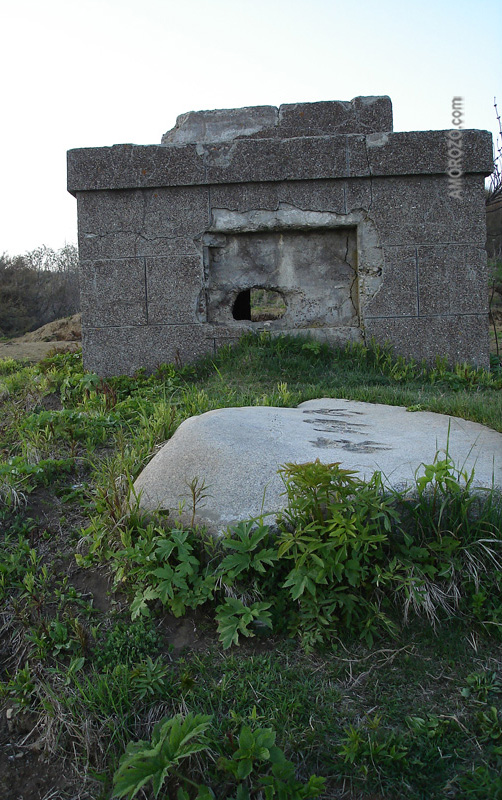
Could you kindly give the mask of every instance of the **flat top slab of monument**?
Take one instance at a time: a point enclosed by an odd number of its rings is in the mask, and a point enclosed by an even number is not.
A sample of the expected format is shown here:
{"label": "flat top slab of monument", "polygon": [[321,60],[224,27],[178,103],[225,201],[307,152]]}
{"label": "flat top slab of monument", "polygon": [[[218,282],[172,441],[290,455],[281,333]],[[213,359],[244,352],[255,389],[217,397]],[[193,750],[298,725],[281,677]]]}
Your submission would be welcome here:
{"label": "flat top slab of monument", "polygon": [[323,398],[302,403],[296,408],[252,407],[218,409],[186,420],[147,466],[135,483],[142,507],[149,510],[166,509],[177,519],[182,505],[181,522],[190,521],[192,497],[189,486],[194,480],[205,487],[206,498],[197,508],[196,521],[217,534],[241,520],[257,517],[262,513],[274,515],[285,506],[284,485],[277,470],[286,463],[304,463],[319,460],[324,463],[340,462],[342,467],[358,471],[361,478],[368,478],[377,470],[381,471],[386,484],[398,488],[413,484],[415,474],[421,465],[433,463],[437,451],[448,452],[458,468],[475,471],[475,485],[481,487],[502,486],[502,434],[479,424],[430,412],[408,412],[406,408],[344,400]]}
{"label": "flat top slab of monument", "polygon": [[162,144],[218,143],[243,138],[288,138],[345,134],[365,134],[389,132],[393,129],[392,103],[388,96],[360,96],[348,101],[326,101],[307,103],[284,104],[279,107],[263,106],[202,111],[191,111],[178,116],[175,127],[162,136]]}

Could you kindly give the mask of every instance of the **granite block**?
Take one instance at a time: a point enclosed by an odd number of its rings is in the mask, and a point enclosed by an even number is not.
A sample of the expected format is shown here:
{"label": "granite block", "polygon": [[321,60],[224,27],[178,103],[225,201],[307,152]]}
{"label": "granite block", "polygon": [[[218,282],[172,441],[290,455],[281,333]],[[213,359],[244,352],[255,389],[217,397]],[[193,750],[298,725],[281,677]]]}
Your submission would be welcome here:
{"label": "granite block", "polygon": [[278,185],[278,193],[280,202],[308,211],[325,212],[340,214],[345,213],[345,182],[341,180],[329,180],[322,180],[288,181]]}
{"label": "granite block", "polygon": [[393,132],[393,111],[391,98],[387,96],[357,96],[351,101],[356,119],[356,132],[373,133],[385,131]]}
{"label": "granite block", "polygon": [[345,213],[349,213],[360,210],[369,211],[372,206],[372,180],[360,178],[358,179],[350,179],[345,181]]}
{"label": "granite block", "polygon": [[340,214],[344,213],[345,203],[345,182],[335,180],[320,180],[318,181],[288,181],[273,183],[253,183],[218,185],[212,186],[210,190],[210,199],[211,209],[223,208],[240,212],[247,212],[255,210],[267,210],[274,211],[278,210],[281,203],[287,204],[303,210],[324,211]]}
{"label": "granite block", "polygon": [[481,313],[488,314],[488,280],[486,264],[486,251],[482,248],[454,245],[441,246],[422,246],[417,249],[419,297],[419,315]]}
{"label": "granite block", "polygon": [[114,328],[90,327],[83,330],[83,349],[85,369],[103,376],[119,375],[123,374],[132,375],[141,367],[151,374],[160,364],[166,363],[185,364],[214,352],[214,343],[211,327],[204,325],[146,325],[144,326],[119,326]]}
{"label": "granite block", "polygon": [[122,231],[99,234],[79,230],[78,237],[78,241],[80,262],[89,261],[94,261],[104,259],[117,259],[133,258],[141,254],[137,252],[137,241],[138,237],[135,233]]}
{"label": "granite block", "polygon": [[221,208],[239,212],[245,212],[257,209],[277,210],[279,206],[279,194],[282,183],[262,182],[264,183],[222,184],[210,186],[210,209]]}
{"label": "granite block", "polygon": [[[368,159],[367,147],[366,143],[367,137],[358,135],[347,136],[347,159],[346,176],[353,178],[366,178],[370,177],[370,167]],[[387,137],[393,134],[374,134],[377,136],[383,136]]]}
{"label": "granite block", "polygon": [[[392,175],[446,174],[449,161],[448,131],[417,131],[413,132],[371,134],[366,137],[367,156],[371,174],[375,176]],[[461,168],[463,173],[479,173],[483,175],[489,175],[493,169],[492,138],[488,131],[466,130],[462,132]]]}
{"label": "granite block", "polygon": [[365,335],[367,342],[372,336],[380,343],[389,342],[397,354],[419,361],[423,359],[430,364],[434,364],[436,357],[446,357],[450,363],[469,363],[475,366],[485,368],[489,367],[489,357],[488,316],[484,314],[474,315],[446,315],[399,318],[379,318],[365,319]]}
{"label": "granite block", "polygon": [[205,308],[203,286],[202,252],[199,256],[174,256],[170,258],[146,258],[146,267],[148,310],[148,324],[171,324],[196,323],[205,320]]}
{"label": "granite block", "polygon": [[310,103],[285,104],[280,106],[279,113],[278,135],[284,138],[373,132],[378,131],[392,131],[392,106],[390,97],[381,97],[358,97],[349,102],[343,101],[325,101]]}
{"label": "granite block", "polygon": [[78,192],[77,200],[79,232],[83,234],[103,235],[113,233],[134,233],[141,229],[145,204],[145,192],[137,190],[118,190],[114,191],[104,190],[102,191],[94,191]]}
{"label": "granite block", "polygon": [[178,116],[175,127],[162,136],[162,144],[215,143],[244,138],[287,138],[320,136],[350,133],[368,133],[392,130],[392,106],[390,98],[385,96],[377,97],[355,97],[350,101],[326,101],[307,103],[284,104],[278,109],[272,106],[263,106],[188,112]]}
{"label": "granite block", "polygon": [[[448,167],[448,149],[447,130],[403,133],[375,133],[364,136],[354,134],[280,139],[243,139],[217,143],[174,145],[116,145],[110,148],[91,148],[68,151],[68,190],[74,194],[83,191],[161,187],[166,185],[175,186],[201,185],[209,183],[225,183],[330,178],[371,175],[445,174]],[[464,131],[462,141],[462,171],[466,173],[490,174],[492,166],[491,133],[484,131]]]}
{"label": "granite block", "polygon": [[198,252],[193,240],[204,232],[209,224],[209,187],[166,187],[155,190],[111,191],[79,193],[78,203],[79,215],[79,243],[81,258],[85,260],[89,259],[117,257],[121,258],[148,255],[164,255],[164,248],[171,250],[177,244],[170,245],[169,240],[178,240],[183,252]]}
{"label": "granite block", "polygon": [[176,146],[119,144],[109,147],[75,149],[67,152],[67,181],[68,191],[73,194],[80,191],[158,187],[168,185],[197,185],[205,183],[205,169],[197,145]]}
{"label": "granite block", "polygon": [[371,183],[371,216],[378,229],[382,244],[387,245],[457,243],[468,243],[484,247],[486,238],[486,218],[484,206],[484,178],[480,175],[466,175],[463,179],[464,190],[461,201],[448,195],[447,176],[438,176],[409,177],[405,180],[393,177],[374,178]]}
{"label": "granite block", "polygon": [[90,261],[86,261],[81,264],[81,301],[84,326],[102,325],[107,327],[126,323],[140,325],[147,324],[146,309],[145,270],[144,259],[135,259],[130,258]]}
{"label": "granite block", "polygon": [[383,316],[392,316],[401,317],[418,315],[417,253],[415,247],[385,247],[384,252],[384,265],[382,271],[382,279],[377,291],[373,296],[365,299],[364,308],[364,318]]}

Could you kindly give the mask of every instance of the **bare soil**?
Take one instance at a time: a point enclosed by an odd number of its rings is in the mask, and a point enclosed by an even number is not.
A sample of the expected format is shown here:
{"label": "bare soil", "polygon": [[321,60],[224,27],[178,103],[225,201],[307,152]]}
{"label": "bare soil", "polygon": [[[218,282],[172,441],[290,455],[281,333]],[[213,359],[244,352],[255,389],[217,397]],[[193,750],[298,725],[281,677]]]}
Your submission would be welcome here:
{"label": "bare soil", "polygon": [[28,333],[23,336],[8,341],[0,342],[0,359],[11,358],[18,360],[26,360],[32,363],[40,361],[52,352],[73,352],[79,348],[81,343],[81,314],[76,314],[70,317],[49,323],[34,331]]}

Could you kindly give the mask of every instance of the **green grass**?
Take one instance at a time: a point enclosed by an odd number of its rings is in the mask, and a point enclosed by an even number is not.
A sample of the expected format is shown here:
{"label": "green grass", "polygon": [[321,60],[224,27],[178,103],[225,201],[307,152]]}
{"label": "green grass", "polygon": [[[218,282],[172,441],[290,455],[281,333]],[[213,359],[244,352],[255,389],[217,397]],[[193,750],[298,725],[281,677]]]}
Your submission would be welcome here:
{"label": "green grass", "polygon": [[[497,567],[501,507],[497,498],[482,506],[460,479],[455,490],[450,466],[437,463],[421,494],[388,499],[399,520],[391,515],[384,545],[370,542],[383,528],[362,531],[369,518],[366,511],[354,535],[358,546],[341,562],[346,574],[325,585],[319,572],[315,602],[329,602],[331,587],[347,584],[362,610],[358,617],[337,612],[320,638],[305,635],[318,614],[296,572],[285,590],[285,578],[320,553],[327,571],[339,569],[329,559],[340,554],[325,531],[329,518],[364,497],[368,509],[379,500],[368,488],[328,483],[319,505],[311,502],[313,487],[327,475],[300,474],[278,545],[265,527],[253,542],[243,528],[241,551],[216,548],[194,531],[174,545],[165,517],[146,518],[128,503],[131,484],[158,444],[168,439],[186,417],[218,407],[261,404],[285,406],[324,396],[393,404],[465,417],[502,431],[502,373],[496,363],[491,373],[437,363],[434,369],[393,358],[386,348],[354,346],[335,351],[312,340],[245,336],[234,349],[223,348],[216,357],[179,369],[162,365],[155,374],[103,379],[83,371],[79,354],[58,354],[34,366],[0,361],[0,595],[2,599],[0,713],[11,722],[0,734],[6,755],[0,763],[0,794],[23,790],[23,780],[41,768],[36,758],[25,762],[23,778],[15,778],[9,765],[35,739],[47,758],[41,795],[104,800],[112,796],[114,775],[129,742],[151,741],[155,723],[182,714],[210,715],[210,749],[195,753],[166,775],[158,797],[174,797],[181,786],[195,799],[197,792],[185,779],[212,787],[216,797],[236,797],[238,780],[224,764],[236,758],[242,730],[274,729],[277,745],[294,765],[299,786],[315,774],[326,779],[322,798],[501,798],[502,728],[498,711],[502,706],[501,575]],[[238,624],[225,601],[226,591],[240,599],[243,608],[266,603],[274,628],[248,622],[237,629],[239,644],[223,649],[217,623]],[[260,797],[259,781],[271,775],[269,762],[257,760],[244,783],[254,799]],[[179,582],[173,597],[156,592],[167,564]],[[411,573],[423,592],[408,605],[408,624],[404,624],[403,608]],[[187,648],[174,647],[178,625],[185,625]],[[446,588],[460,592],[457,605],[440,602]],[[375,605],[393,624],[381,625],[367,611]],[[468,555],[482,538],[494,554]],[[154,797],[149,783],[137,796]],[[304,562],[293,549],[303,541]],[[324,550],[308,550],[311,537]],[[389,574],[375,583],[377,567]],[[116,594],[105,596],[113,578]],[[68,778],[61,789],[62,764]],[[296,545],[287,539],[296,530]]]}

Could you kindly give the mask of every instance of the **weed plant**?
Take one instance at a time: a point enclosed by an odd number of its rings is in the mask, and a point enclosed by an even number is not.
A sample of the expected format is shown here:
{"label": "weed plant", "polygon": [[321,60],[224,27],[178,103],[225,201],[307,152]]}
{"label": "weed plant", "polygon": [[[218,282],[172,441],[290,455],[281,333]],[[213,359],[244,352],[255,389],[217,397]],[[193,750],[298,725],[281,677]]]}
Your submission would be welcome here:
{"label": "weed plant", "polygon": [[[405,493],[388,492],[378,472],[367,483],[338,464],[284,465],[282,473],[289,504],[274,526],[262,519],[243,521],[218,543],[192,527],[180,528],[164,515],[144,515],[133,497],[133,481],[149,458],[188,416],[227,405],[292,405],[316,397],[331,396],[395,404],[466,417],[502,431],[502,377],[497,363],[490,372],[438,362],[433,367],[393,358],[387,347],[352,345],[336,351],[314,339],[245,335],[235,348],[222,348],[215,358],[180,368],[161,364],[154,374],[104,379],[83,370],[80,354],[57,354],[32,367],[9,360],[0,362],[0,695],[5,756],[0,755],[0,797],[25,791],[15,767],[34,743],[32,769],[39,769],[38,751],[49,764],[44,794],[99,800],[115,797],[231,798],[380,796],[485,798],[501,796],[502,738],[500,723],[502,672],[501,550],[502,508],[499,493],[474,491],[472,479],[441,454],[418,475],[415,488]],[[174,652],[170,632],[178,625],[196,629],[200,650]],[[107,612],[93,606],[94,583],[112,576]],[[194,510],[205,488],[193,485]],[[62,763],[68,776],[61,791]]]}

